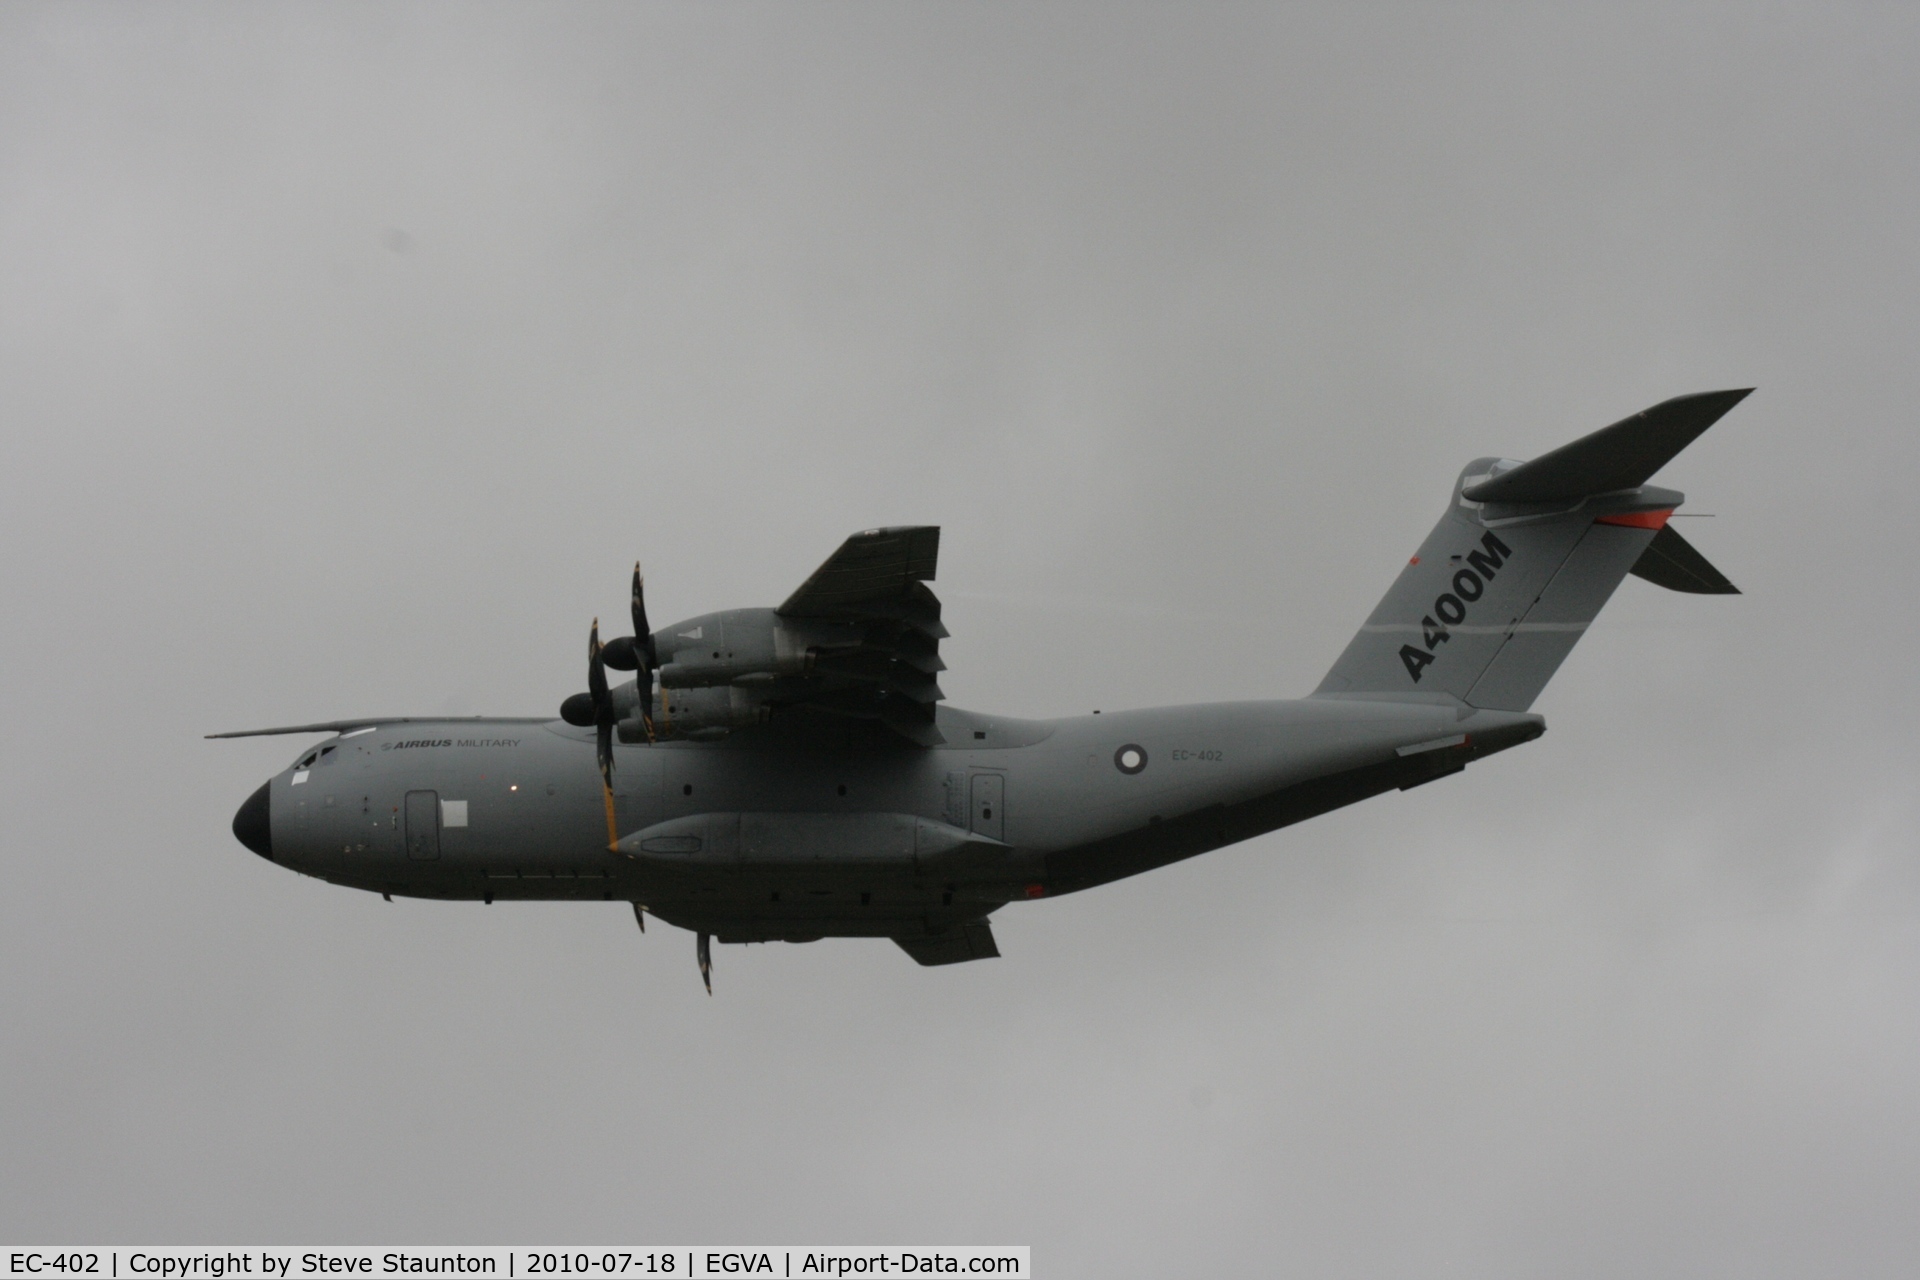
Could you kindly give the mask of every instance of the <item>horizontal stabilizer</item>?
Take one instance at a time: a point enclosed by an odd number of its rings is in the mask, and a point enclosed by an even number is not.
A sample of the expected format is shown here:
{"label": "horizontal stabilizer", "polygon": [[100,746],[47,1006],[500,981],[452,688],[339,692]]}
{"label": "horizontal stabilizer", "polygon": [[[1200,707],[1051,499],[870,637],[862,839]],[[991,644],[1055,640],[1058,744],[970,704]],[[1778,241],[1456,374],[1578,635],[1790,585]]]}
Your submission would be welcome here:
{"label": "horizontal stabilizer", "polygon": [[1692,394],[1671,399],[1463,490],[1461,495],[1471,501],[1522,504],[1556,502],[1638,487],[1753,390],[1749,388]]}
{"label": "horizontal stabilizer", "polygon": [[917,962],[924,966],[935,966],[998,957],[999,953],[988,921],[980,920],[956,926],[938,934],[896,937],[892,939]]}
{"label": "horizontal stabilizer", "polygon": [[1673,591],[1700,594],[1740,594],[1739,590],[1671,526],[1662,527],[1632,567],[1630,573]]}

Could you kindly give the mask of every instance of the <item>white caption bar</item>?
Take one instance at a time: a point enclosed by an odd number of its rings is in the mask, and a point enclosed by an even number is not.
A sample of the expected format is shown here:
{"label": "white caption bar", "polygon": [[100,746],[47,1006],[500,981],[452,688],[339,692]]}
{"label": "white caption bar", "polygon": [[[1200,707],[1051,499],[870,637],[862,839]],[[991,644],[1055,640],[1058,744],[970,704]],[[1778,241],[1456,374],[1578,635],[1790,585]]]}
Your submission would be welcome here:
{"label": "white caption bar", "polygon": [[413,1276],[496,1277],[500,1280],[604,1280],[616,1276],[640,1280],[737,1280],[741,1277],[814,1278],[964,1276],[1032,1280],[1030,1246],[624,1246],[375,1248],[365,1247],[0,1246],[0,1280],[227,1280],[231,1277],[290,1280],[294,1277]]}

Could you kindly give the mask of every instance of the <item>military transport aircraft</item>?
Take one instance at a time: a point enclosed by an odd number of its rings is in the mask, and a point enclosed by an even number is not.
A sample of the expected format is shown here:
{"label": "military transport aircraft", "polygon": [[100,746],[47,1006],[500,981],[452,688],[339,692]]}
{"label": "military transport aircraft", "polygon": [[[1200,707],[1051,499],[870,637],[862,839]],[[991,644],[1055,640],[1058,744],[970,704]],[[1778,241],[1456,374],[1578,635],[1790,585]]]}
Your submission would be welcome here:
{"label": "military transport aircraft", "polygon": [[[988,916],[1011,901],[1075,892],[1253,837],[1386,791],[1416,787],[1543,734],[1544,720],[1527,709],[1628,572],[1677,591],[1723,595],[1737,590],[1667,522],[1684,495],[1646,483],[1657,470],[1749,393],[1734,389],[1675,398],[1525,463],[1482,457],[1460,472],[1442,518],[1309,698],[1134,710],[1042,721],[968,712],[941,703],[941,605],[933,593],[939,528],[887,527],[853,535],[779,607],[712,612],[652,632],[636,564],[631,599],[633,634],[602,643],[596,619],[588,641],[588,690],[565,700],[556,719],[364,717],[225,735],[332,733],[261,787],[238,810],[232,830],[245,847],[274,862],[339,885],[424,898],[613,900],[695,932],[701,977],[711,993],[710,942],[812,941],[825,936],[888,937],[924,966],[997,956]],[[636,672],[634,680],[610,687],[606,670]]]}

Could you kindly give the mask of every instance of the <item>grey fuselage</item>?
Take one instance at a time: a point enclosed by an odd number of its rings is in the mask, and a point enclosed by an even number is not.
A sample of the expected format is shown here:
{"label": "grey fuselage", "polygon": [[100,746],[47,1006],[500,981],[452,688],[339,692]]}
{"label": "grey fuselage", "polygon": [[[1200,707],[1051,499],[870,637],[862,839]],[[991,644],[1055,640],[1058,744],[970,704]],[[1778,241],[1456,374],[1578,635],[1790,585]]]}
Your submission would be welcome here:
{"label": "grey fuselage", "polygon": [[381,724],[325,740],[261,788],[264,857],[336,884],[421,898],[633,901],[666,921],[734,942],[917,934],[980,918],[1011,900],[1074,892],[1239,841],[1391,789],[1415,786],[1544,732],[1538,715],[1474,709],[1448,697],[1428,701],[1325,695],[1301,700],[1181,706],[1033,722],[938,708],[942,746],[920,748],[858,721],[805,720],[744,728],[721,740],[622,744],[615,747],[613,846],[591,730],[547,720],[464,719]]}

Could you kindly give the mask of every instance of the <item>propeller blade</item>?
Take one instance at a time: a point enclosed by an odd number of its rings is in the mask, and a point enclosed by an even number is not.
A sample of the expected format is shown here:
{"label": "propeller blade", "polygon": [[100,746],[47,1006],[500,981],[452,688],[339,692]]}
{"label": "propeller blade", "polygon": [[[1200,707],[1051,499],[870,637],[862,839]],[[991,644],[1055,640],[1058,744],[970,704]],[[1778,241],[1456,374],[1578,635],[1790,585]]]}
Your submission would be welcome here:
{"label": "propeller blade", "polygon": [[589,662],[589,689],[595,715],[594,720],[597,731],[597,759],[606,786],[610,791],[613,762],[612,751],[612,734],[615,721],[614,708],[605,672],[604,649],[599,639],[596,617],[590,633]]}
{"label": "propeller blade", "polygon": [[632,580],[630,609],[634,629],[633,646],[637,673],[636,690],[638,695],[639,713],[650,743],[654,741],[655,730],[651,714],[652,700],[652,673],[657,665],[657,656],[646,612],[644,597],[644,581],[640,562],[636,561]]}
{"label": "propeller blade", "polygon": [[711,972],[712,968],[710,949],[710,935],[703,931],[698,934],[697,949],[697,959],[702,978],[708,995],[712,994]]}
{"label": "propeller blade", "polygon": [[640,562],[636,561],[632,580],[631,597],[631,615],[636,646],[645,664],[642,669],[650,670],[657,665],[655,650],[644,601],[644,582]]}
{"label": "propeller blade", "polygon": [[590,633],[589,654],[589,693],[597,714],[604,709],[611,710],[611,702],[605,673],[604,650],[598,635],[598,623],[595,617]]}
{"label": "propeller blade", "polygon": [[610,848],[617,846],[618,834],[615,805],[611,782],[613,767],[613,733],[615,721],[614,707],[606,679],[602,645],[599,639],[597,617],[590,631],[589,654],[589,695],[592,701],[596,731],[596,755],[603,782],[603,792]]}

